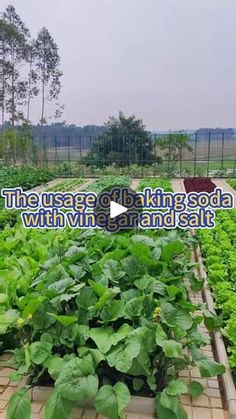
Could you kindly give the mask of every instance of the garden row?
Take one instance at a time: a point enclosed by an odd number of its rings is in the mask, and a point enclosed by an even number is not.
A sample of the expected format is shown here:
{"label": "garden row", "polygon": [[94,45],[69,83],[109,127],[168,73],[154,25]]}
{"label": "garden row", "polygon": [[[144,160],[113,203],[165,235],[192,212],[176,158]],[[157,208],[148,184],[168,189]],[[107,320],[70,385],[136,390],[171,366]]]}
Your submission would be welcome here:
{"label": "garden row", "polygon": [[235,377],[236,365],[236,278],[236,209],[228,211],[218,211],[216,215],[216,227],[212,230],[204,230],[199,233],[201,248],[207,272],[208,279],[216,304],[217,312],[222,319],[224,326],[223,331],[229,356],[229,361]]}
{"label": "garden row", "polygon": [[[11,188],[20,187],[24,190],[30,189],[42,184],[45,185],[49,181],[54,178],[53,173],[46,169],[43,169],[39,167],[31,167],[27,166],[19,167],[11,167],[0,166],[0,193],[3,188]],[[0,195],[0,230],[8,223],[13,226],[16,221],[17,217],[17,211],[8,211],[4,210],[4,200]]]}
{"label": "garden row", "polygon": [[[72,407],[77,403],[94,406],[98,412],[111,419],[120,419],[132,395],[154,397],[159,419],[187,419],[187,414],[180,402],[180,395],[188,393],[198,397],[203,391],[201,384],[194,382],[189,384],[178,378],[179,372],[189,366],[198,366],[202,377],[214,376],[224,372],[224,367],[204,355],[202,348],[210,342],[197,328],[203,320],[209,331],[219,327],[219,320],[202,306],[191,303],[185,283],[188,279],[194,292],[201,290],[202,282],[195,276],[191,258],[192,240],[186,232],[164,231],[125,232],[112,235],[100,230],[79,231],[75,230],[47,231],[25,230],[18,221],[13,228],[7,226],[0,234],[0,315],[1,351],[12,349],[17,370],[10,379],[18,381],[25,375],[30,377],[31,385],[52,385],[54,390],[46,405],[45,419],[68,418]],[[30,415],[30,402],[26,388],[22,388],[11,397],[8,408],[8,419],[18,418],[28,419]],[[98,180],[88,188],[96,192],[117,184],[129,185],[131,179],[117,176]],[[145,186],[171,188],[170,181],[156,179],[142,181],[139,190]]]}

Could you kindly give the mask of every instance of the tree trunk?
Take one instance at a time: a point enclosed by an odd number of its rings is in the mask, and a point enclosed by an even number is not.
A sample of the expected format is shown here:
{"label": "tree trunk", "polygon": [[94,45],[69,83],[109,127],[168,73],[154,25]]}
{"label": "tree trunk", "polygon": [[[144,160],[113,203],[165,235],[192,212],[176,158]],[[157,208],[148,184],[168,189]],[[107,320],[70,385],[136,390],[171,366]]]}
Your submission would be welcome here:
{"label": "tree trunk", "polygon": [[45,83],[43,80],[42,87],[42,101],[41,118],[41,136],[43,136],[43,126],[44,120],[45,104]]}
{"label": "tree trunk", "polygon": [[29,77],[28,82],[29,86],[28,84],[29,93],[28,95],[27,112],[27,122],[29,125],[30,119],[30,112],[31,96],[31,83],[32,79],[31,75],[32,69],[32,56],[31,54],[30,62]]}

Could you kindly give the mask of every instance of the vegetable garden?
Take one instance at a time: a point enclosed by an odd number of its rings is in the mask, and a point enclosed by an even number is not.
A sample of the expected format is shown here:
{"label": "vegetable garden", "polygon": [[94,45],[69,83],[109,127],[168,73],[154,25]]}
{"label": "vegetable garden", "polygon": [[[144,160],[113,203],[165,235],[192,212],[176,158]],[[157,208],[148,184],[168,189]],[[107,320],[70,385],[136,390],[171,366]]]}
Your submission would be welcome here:
{"label": "vegetable garden", "polygon": [[[16,212],[0,208],[0,353],[12,352],[11,365],[15,368],[10,381],[20,383],[26,376],[27,382],[15,390],[8,404],[7,419],[30,419],[31,403],[27,389],[37,386],[51,387],[52,391],[45,405],[44,414],[45,419],[67,419],[76,405],[95,409],[104,418],[121,419],[133,396],[153,399],[157,419],[186,419],[188,415],[181,402],[181,395],[188,395],[196,399],[204,392],[201,382],[184,380],[179,373],[189,368],[199,368],[201,379],[223,375],[226,367],[205,354],[204,348],[211,343],[209,339],[199,328],[203,323],[209,332],[222,329],[228,350],[230,365],[234,374],[236,366],[236,313],[235,282],[236,260],[235,252],[236,234],[236,211],[218,211],[216,229],[204,231],[193,237],[186,231],[174,230],[142,231],[136,230],[113,234],[109,234],[101,230],[42,230],[24,229]],[[47,191],[76,191],[86,183],[82,178],[64,180],[52,185],[46,183],[55,177],[48,170],[18,169],[1,168],[0,188],[21,186],[25,191],[41,184]],[[217,315],[209,311],[206,305],[191,300],[191,293],[200,294],[205,281],[197,274],[196,263],[191,256],[198,240],[201,246],[210,286],[216,303]],[[90,182],[85,189],[96,193],[115,185],[131,186],[132,179],[128,176],[106,176]],[[139,182],[136,189],[141,190],[145,187],[173,190],[170,179],[146,178]]]}

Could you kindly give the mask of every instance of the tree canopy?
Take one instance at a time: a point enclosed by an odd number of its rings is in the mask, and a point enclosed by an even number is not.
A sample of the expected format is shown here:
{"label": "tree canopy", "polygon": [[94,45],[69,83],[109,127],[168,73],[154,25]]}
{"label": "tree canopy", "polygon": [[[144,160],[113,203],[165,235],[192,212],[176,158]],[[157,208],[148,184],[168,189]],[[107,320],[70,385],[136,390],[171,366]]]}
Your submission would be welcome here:
{"label": "tree canopy", "polygon": [[99,166],[103,166],[111,164],[116,164],[121,167],[133,164],[151,164],[154,158],[153,153],[153,141],[150,134],[141,120],[133,116],[126,117],[121,111],[117,117],[112,116],[105,124],[105,132],[97,138],[92,147],[91,152],[87,158],[87,160]]}

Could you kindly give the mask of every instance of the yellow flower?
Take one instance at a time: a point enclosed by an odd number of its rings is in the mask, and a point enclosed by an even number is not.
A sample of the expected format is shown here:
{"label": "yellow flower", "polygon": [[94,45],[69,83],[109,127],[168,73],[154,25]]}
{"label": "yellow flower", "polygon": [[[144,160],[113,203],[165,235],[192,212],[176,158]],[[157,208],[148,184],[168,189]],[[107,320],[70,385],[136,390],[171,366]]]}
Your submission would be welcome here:
{"label": "yellow flower", "polygon": [[31,313],[27,316],[28,320],[32,320],[32,314]]}
{"label": "yellow flower", "polygon": [[160,307],[156,307],[156,309],[154,311],[152,316],[153,320],[158,321],[160,318],[161,313],[161,309]]}
{"label": "yellow flower", "polygon": [[24,324],[24,319],[23,318],[19,318],[17,321],[18,326],[22,327]]}

